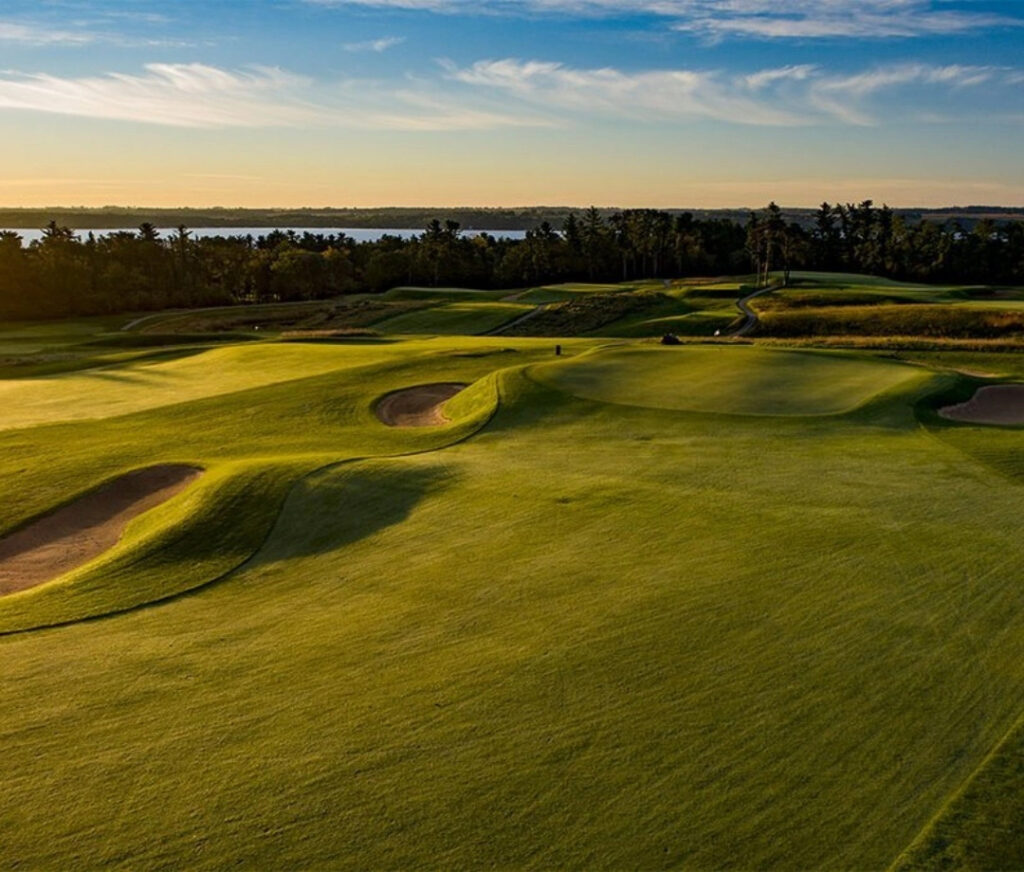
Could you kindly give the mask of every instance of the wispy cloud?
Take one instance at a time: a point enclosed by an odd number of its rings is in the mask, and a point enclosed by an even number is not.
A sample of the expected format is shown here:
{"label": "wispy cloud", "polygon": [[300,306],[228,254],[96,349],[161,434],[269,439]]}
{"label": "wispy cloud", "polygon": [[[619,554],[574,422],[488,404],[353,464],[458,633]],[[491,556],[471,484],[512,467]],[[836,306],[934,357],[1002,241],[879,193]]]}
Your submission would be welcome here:
{"label": "wispy cloud", "polygon": [[747,75],[729,76],[717,71],[679,69],[627,72],[610,68],[578,69],[560,63],[506,59],[482,61],[461,69],[447,61],[443,64],[449,78],[460,83],[505,93],[523,102],[556,113],[575,112],[584,115],[601,115],[649,121],[679,121],[703,118],[744,125],[795,126],[837,121],[854,125],[878,124],[877,113],[884,111],[871,100],[882,92],[911,88],[929,88],[939,96],[953,97],[961,90],[989,84],[993,90],[1011,87],[1019,79],[1020,71],[988,66],[906,64],[878,67],[850,75],[831,74],[815,65],[792,65],[761,70]]}
{"label": "wispy cloud", "polygon": [[477,96],[448,95],[440,82],[404,82],[400,89],[380,82],[354,80],[319,86],[309,79],[276,68],[252,67],[242,70],[228,70],[200,64],[148,64],[143,74],[111,73],[103,76],[67,78],[44,74],[0,73],[0,108],[189,128],[330,127],[426,131],[491,129],[519,126],[550,126],[556,122],[524,107],[513,113]]}
{"label": "wispy cloud", "polygon": [[751,99],[714,73],[690,70],[663,70],[629,73],[611,68],[589,69],[572,68],[559,63],[505,59],[478,62],[462,70],[449,64],[445,66],[451,79],[465,84],[504,90],[525,101],[555,109],[651,120],[702,117],[748,124],[775,125],[793,125],[801,123],[799,116],[765,101]]}
{"label": "wispy cloud", "polygon": [[23,46],[45,47],[64,46],[69,48],[103,46],[130,47],[191,47],[195,45],[193,41],[167,37],[147,32],[132,34],[111,30],[103,25],[111,23],[106,19],[142,24],[147,28],[165,23],[165,19],[160,15],[143,13],[119,13],[104,11],[99,18],[70,22],[64,26],[56,26],[47,23],[18,21],[0,21],[0,44],[15,44]]}
{"label": "wispy cloud", "polygon": [[818,68],[816,65],[790,65],[784,67],[764,70],[741,77],[740,81],[749,89],[756,91],[783,81],[805,81],[815,75]]}
{"label": "wispy cloud", "polygon": [[[875,124],[886,115],[882,93],[913,89],[913,112],[939,114],[964,102],[961,92],[986,85],[986,94],[1018,91],[1021,70],[990,66],[902,64],[837,75],[812,65],[790,65],[737,75],[715,70],[665,69],[626,71],[610,67],[580,68],[556,62],[507,58],[481,61],[462,67],[442,61],[440,75],[394,82],[353,79],[324,84],[277,68],[259,67],[231,70],[199,64],[149,64],[138,74],[113,73],[80,78],[0,71],[0,108],[190,128],[306,127],[432,131],[564,126],[611,118],[654,124],[708,119],[738,125],[795,126],[826,123]],[[925,88],[936,99],[925,99]]]}
{"label": "wispy cloud", "polygon": [[51,45],[85,45],[96,41],[95,35],[85,31],[77,31],[44,27],[17,23],[0,21],[0,43],[13,43],[38,46]]}
{"label": "wispy cloud", "polygon": [[691,32],[712,40],[741,37],[758,39],[899,38],[958,34],[991,28],[1023,25],[1024,19],[979,9],[956,10],[943,7],[947,0],[305,0],[311,4],[327,7],[356,6],[455,13],[553,14],[575,16],[606,16],[645,14],[674,20],[672,25],[676,30]]}
{"label": "wispy cloud", "polygon": [[342,45],[346,51],[353,52],[369,52],[382,53],[405,42],[405,37],[393,36],[388,36],[370,40],[346,43]]}
{"label": "wispy cloud", "polygon": [[745,37],[768,39],[867,38],[901,38],[960,34],[974,30],[1021,24],[1020,20],[997,14],[976,10],[970,11],[945,9],[935,0],[775,0],[726,0],[720,3],[713,0],[684,1],[685,10],[676,29],[695,32],[712,38]]}
{"label": "wispy cloud", "polygon": [[843,122],[856,125],[870,125],[878,123],[865,107],[866,99],[881,91],[911,86],[944,86],[949,89],[963,89],[997,81],[999,85],[1010,84],[1015,73],[997,67],[952,65],[940,66],[917,64],[904,64],[877,68],[853,75],[823,78],[813,83],[809,95],[811,105]]}
{"label": "wispy cloud", "polygon": [[316,113],[293,94],[308,83],[306,79],[272,68],[254,67],[244,71],[230,71],[200,64],[149,64],[142,75],[114,73],[102,76],[67,78],[44,74],[8,75],[0,78],[0,108],[30,110],[50,113],[185,127],[252,127],[290,125],[312,120]]}

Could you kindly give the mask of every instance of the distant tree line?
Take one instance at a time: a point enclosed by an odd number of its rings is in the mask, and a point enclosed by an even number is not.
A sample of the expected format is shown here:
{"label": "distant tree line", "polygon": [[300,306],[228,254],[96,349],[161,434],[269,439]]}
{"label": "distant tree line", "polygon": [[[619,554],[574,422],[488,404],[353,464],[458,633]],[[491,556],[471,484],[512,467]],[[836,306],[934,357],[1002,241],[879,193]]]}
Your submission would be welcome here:
{"label": "distant tree line", "polygon": [[17,232],[0,232],[0,317],[12,320],[241,303],[313,300],[360,292],[380,292],[397,285],[515,288],[568,280],[611,282],[639,279],[755,273],[761,283],[797,268],[875,274],[903,280],[988,284],[1024,283],[1024,222],[979,221],[969,230],[954,222],[910,221],[867,200],[859,205],[821,205],[811,226],[787,220],[775,203],[749,217],[746,223],[638,208],[607,215],[597,208],[569,215],[559,229],[544,221],[519,240],[462,232],[458,222],[433,220],[413,239],[387,235],[373,242],[358,242],[346,236],[272,231],[263,236],[194,237],[185,227],[163,235],[147,222],[136,231],[83,236],[52,221],[39,241],[26,246]]}
{"label": "distant tree line", "polygon": [[[311,207],[293,209],[241,208],[149,208],[106,206],[102,207],[0,208],[0,228],[40,228],[53,221],[62,226],[72,226],[80,231],[136,227],[146,222],[161,227],[223,228],[226,233],[238,233],[241,228],[366,228],[384,229],[424,227],[441,212],[445,218],[459,222],[466,231],[481,230],[494,231],[534,229],[546,222],[560,229],[570,214],[582,210],[565,206],[484,207],[448,207],[443,209],[422,207],[387,207],[365,208]],[[1000,222],[1024,220],[1024,208],[985,206],[931,208],[898,208],[893,211],[912,224],[924,219],[942,222],[957,220],[970,230],[977,221],[988,219]],[[664,209],[674,218],[687,212],[698,220],[725,219],[742,224],[747,220],[749,208],[719,208],[715,209]],[[815,209],[784,207],[786,219],[809,229],[814,225]],[[605,220],[622,210],[617,208],[601,207],[597,210]]]}
{"label": "distant tree line", "polygon": [[752,214],[747,226],[747,248],[760,282],[765,283],[771,271],[781,272],[786,282],[792,268],[861,273],[906,280],[971,284],[1017,284],[1024,281],[1024,221],[998,222],[990,218],[979,218],[968,230],[958,220],[941,223],[925,220],[912,223],[886,206],[878,208],[869,199],[859,204],[821,204],[809,229],[785,220],[779,207],[772,203],[763,212]]}

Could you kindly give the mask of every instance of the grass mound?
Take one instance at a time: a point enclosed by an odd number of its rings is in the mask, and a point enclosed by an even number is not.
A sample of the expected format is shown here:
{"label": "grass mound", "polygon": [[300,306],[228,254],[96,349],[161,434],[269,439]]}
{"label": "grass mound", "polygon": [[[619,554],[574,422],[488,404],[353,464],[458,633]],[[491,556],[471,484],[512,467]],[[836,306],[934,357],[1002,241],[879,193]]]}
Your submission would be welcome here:
{"label": "grass mound", "polygon": [[543,382],[583,398],[604,402],[687,411],[750,415],[825,415],[850,411],[880,393],[918,381],[921,374],[912,367],[882,360],[825,352],[794,352],[747,347],[691,347],[672,349],[652,348],[607,348],[558,363],[534,366],[529,373]]}

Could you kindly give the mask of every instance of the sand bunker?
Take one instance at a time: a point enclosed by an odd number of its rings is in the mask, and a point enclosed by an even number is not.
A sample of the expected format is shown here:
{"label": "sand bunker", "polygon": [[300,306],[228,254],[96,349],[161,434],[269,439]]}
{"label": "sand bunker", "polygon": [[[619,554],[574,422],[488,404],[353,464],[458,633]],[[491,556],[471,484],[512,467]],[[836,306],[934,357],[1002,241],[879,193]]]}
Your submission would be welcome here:
{"label": "sand bunker", "polygon": [[947,419],[963,422],[1000,425],[1024,425],[1024,385],[994,385],[980,388],[968,402],[941,408],[938,414]]}
{"label": "sand bunker", "polygon": [[375,410],[377,417],[386,425],[396,427],[417,427],[442,425],[450,421],[442,412],[443,404],[466,387],[464,383],[435,383],[399,390],[386,395],[377,403]]}
{"label": "sand bunker", "polygon": [[128,523],[135,517],[169,499],[198,477],[202,471],[194,467],[181,465],[160,465],[128,473],[0,540],[0,597],[45,583],[95,558],[116,544]]}

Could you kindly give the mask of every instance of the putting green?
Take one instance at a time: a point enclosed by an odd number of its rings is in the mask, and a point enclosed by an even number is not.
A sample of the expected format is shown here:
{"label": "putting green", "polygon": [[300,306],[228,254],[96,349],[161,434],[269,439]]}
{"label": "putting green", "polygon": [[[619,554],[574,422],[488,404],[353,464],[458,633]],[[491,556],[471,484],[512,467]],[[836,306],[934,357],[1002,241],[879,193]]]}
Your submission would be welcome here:
{"label": "putting green", "polygon": [[608,347],[561,362],[531,367],[530,375],[543,383],[584,399],[648,408],[726,414],[804,416],[836,414],[850,411],[883,392],[922,379],[921,371],[906,365],[869,357],[827,352],[784,351],[750,347],[725,348],[709,346],[688,348]]}

